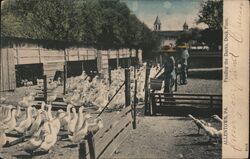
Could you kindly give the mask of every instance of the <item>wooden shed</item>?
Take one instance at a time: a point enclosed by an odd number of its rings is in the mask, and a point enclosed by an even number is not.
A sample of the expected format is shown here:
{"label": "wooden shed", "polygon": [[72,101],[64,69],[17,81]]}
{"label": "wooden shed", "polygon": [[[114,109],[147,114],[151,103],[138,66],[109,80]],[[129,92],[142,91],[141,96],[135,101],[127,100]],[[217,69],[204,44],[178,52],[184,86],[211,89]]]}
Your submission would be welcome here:
{"label": "wooden shed", "polygon": [[14,49],[10,48],[1,48],[0,57],[0,91],[10,91],[15,90],[16,86],[16,78],[15,71],[14,54]]}

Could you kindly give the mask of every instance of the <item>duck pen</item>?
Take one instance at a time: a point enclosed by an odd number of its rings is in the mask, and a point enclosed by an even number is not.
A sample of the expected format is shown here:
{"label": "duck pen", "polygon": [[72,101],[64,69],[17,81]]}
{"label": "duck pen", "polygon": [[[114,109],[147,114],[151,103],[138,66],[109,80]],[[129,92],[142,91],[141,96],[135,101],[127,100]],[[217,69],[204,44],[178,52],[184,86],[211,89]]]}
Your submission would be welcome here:
{"label": "duck pen", "polygon": [[128,132],[132,129],[132,126],[129,126],[132,122],[134,130],[136,127],[136,91],[135,89],[134,98],[134,102],[132,107],[130,98],[130,71],[129,69],[125,69],[125,80],[124,82],[116,92],[115,94],[106,105],[103,109],[97,116],[98,118],[104,111],[104,110],[114,98],[124,85],[125,85],[125,108],[122,109],[120,113],[113,116],[111,120],[100,130],[95,134],[92,132],[88,132],[88,133],[85,139],[79,145],[79,159],[84,159],[91,158],[89,159],[104,158],[110,158],[114,152],[115,152],[118,147],[126,138],[129,134]]}

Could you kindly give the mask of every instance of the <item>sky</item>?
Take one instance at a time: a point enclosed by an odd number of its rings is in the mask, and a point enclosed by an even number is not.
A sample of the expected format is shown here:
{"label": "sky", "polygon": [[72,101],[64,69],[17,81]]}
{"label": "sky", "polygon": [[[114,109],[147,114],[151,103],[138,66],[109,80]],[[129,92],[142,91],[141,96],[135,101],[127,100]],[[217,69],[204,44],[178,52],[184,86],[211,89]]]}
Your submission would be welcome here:
{"label": "sky", "polygon": [[151,29],[153,29],[153,24],[157,16],[159,16],[161,23],[161,30],[182,30],[182,27],[185,21],[186,21],[189,27],[189,28],[194,27],[204,28],[207,26],[204,24],[196,25],[195,21],[198,17],[198,13],[200,9],[200,5],[203,0],[121,0],[121,2],[125,2],[132,12],[132,14],[134,14]]}

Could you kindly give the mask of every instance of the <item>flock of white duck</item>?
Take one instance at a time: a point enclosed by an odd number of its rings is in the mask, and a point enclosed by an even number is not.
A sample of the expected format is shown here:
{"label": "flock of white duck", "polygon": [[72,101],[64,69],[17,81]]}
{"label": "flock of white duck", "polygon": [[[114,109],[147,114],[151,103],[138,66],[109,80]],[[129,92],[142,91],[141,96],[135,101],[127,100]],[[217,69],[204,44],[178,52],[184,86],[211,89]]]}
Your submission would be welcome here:
{"label": "flock of white duck", "polygon": [[[84,71],[81,76],[73,77],[69,78],[67,82],[67,86],[66,90],[68,94],[63,98],[65,103],[71,103],[76,106],[93,106],[97,108],[97,111],[101,111],[123,83],[124,83],[125,77],[124,69],[119,68],[115,70],[112,70],[111,75],[111,81],[109,84],[108,73],[101,79],[96,75],[92,80]],[[134,99],[134,95],[135,79],[137,82],[137,97],[140,101],[144,101],[144,88],[145,82],[146,62],[143,66],[138,69],[134,70],[134,67],[130,67],[130,85],[131,93],[130,91],[131,99],[132,103]],[[112,110],[113,109],[118,109],[124,106],[125,100],[125,87],[122,87],[121,89],[110,103],[107,108]],[[158,71],[160,67],[152,67],[150,72],[150,76],[154,76]],[[134,74],[136,71],[136,75]]]}
{"label": "flock of white duck", "polygon": [[[200,132],[200,130],[203,130],[208,137],[208,141],[211,142],[214,138],[216,141],[217,144],[220,140],[221,142],[222,136],[222,129],[218,130],[211,125],[211,123],[209,123],[203,120],[198,119],[194,117],[190,114],[187,116],[190,117],[193,121],[197,127],[198,129],[198,135]],[[213,119],[221,124],[222,124],[222,120],[218,115],[215,115],[211,116],[212,118]]]}
{"label": "flock of white duck", "polygon": [[[61,109],[56,112],[52,111],[52,102],[56,100],[58,95],[56,89],[61,83],[50,81],[48,85],[48,89],[54,90],[52,95],[47,98],[48,104],[42,101],[40,109],[37,109],[33,106],[36,93],[32,92],[26,93],[21,101],[20,100],[16,106],[6,104],[5,98],[1,97],[0,114],[0,148],[8,142],[8,138],[6,134],[15,132],[16,133],[21,134],[27,138],[22,145],[24,151],[31,152],[37,150],[49,151],[52,146],[57,142],[59,131],[62,129],[68,132],[68,136],[69,140],[75,143],[79,143],[86,135],[88,131],[97,131],[103,127],[103,122],[101,118],[93,118],[90,113],[86,109],[86,107],[95,106],[97,111],[101,111],[108,102],[111,97],[115,94],[117,89],[123,84],[125,78],[124,69],[120,68],[112,71],[112,76],[111,83],[108,82],[108,78],[106,75],[102,80],[97,76],[92,79],[84,72],[80,76],[69,78],[67,82],[67,94],[62,98],[67,105],[66,112]],[[137,90],[137,97],[142,100],[144,96],[144,88],[146,65],[145,63],[143,66],[136,70]],[[107,108],[110,109],[120,108],[124,106],[125,100],[125,87],[122,88],[112,101]],[[135,77],[134,74],[134,67],[130,67],[131,76],[131,98],[134,94]],[[151,67],[151,76],[157,73],[156,67]],[[42,80],[37,80],[38,86],[42,87]]]}
{"label": "flock of white duck", "polygon": [[[8,138],[6,137],[6,133],[10,133],[15,132],[23,135],[27,137],[26,143],[22,143],[23,150],[28,152],[32,152],[37,149],[44,151],[48,151],[57,141],[59,132],[62,129],[68,131],[68,137],[71,141],[75,143],[79,143],[86,135],[88,131],[92,131],[96,132],[103,127],[103,122],[101,118],[96,118],[93,120],[87,120],[93,116],[86,112],[84,107],[82,105],[78,110],[78,114],[75,107],[72,103],[67,105],[67,111],[59,110],[56,112],[51,112],[52,104],[46,104],[43,101],[40,109],[37,109],[32,106],[32,100],[26,102],[26,106],[23,101],[28,99],[26,95],[23,100],[19,102],[19,105],[15,107],[16,106],[2,104],[0,108],[0,139],[1,147],[7,143]],[[20,105],[26,111],[21,111]],[[31,99],[33,95],[29,93],[30,99]],[[70,112],[72,109],[72,113]]]}

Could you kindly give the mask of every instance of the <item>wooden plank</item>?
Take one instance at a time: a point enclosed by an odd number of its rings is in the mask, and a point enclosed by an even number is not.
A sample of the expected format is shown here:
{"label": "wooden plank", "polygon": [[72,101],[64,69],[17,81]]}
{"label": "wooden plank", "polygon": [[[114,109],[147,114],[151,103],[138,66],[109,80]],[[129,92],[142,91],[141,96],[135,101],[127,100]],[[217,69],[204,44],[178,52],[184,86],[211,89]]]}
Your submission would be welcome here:
{"label": "wooden plank", "polygon": [[[190,97],[167,97],[163,96],[159,97],[160,96],[155,96],[155,99],[165,99],[163,100],[167,99],[166,100],[170,99],[181,100],[199,100],[204,101],[202,100],[207,101],[211,100],[210,99],[209,97],[207,98],[208,97],[203,98],[199,98],[198,95],[196,98]],[[219,100],[221,99],[217,99],[215,100]]]}
{"label": "wooden plank", "polygon": [[120,145],[129,135],[129,131],[133,130],[132,129],[131,125],[129,123],[119,134],[113,141],[113,142],[110,143],[108,147],[101,156],[100,158],[111,158],[111,157]]}
{"label": "wooden plank", "polygon": [[1,52],[2,56],[2,66],[3,68],[2,73],[3,71],[2,82],[3,82],[2,89],[4,91],[8,90],[8,84],[9,86],[8,81],[8,63],[7,58],[8,54],[7,50],[9,49],[3,49],[5,50]]}
{"label": "wooden plank", "polygon": [[210,102],[206,103],[202,103],[198,101],[194,102],[190,101],[191,102],[185,102],[171,101],[161,101],[161,103],[165,105],[170,104],[186,104],[193,105],[197,104],[202,105],[209,105],[210,107]]}
{"label": "wooden plank", "polygon": [[112,124],[113,126],[113,123],[117,121],[122,116],[129,113],[131,111],[131,107],[129,106],[125,108],[120,112],[121,113],[115,115],[115,116],[112,117],[112,121],[114,121],[104,125],[104,128],[103,128],[96,133],[95,136],[96,139],[101,138],[104,134],[104,133],[109,131],[111,127]]}
{"label": "wooden plank", "polygon": [[14,58],[15,50],[13,49],[9,49],[8,59],[9,73],[9,90],[14,90],[16,87],[16,78],[15,69]]}
{"label": "wooden plank", "polygon": [[188,94],[180,93],[169,94],[165,93],[153,93],[153,95],[166,95],[181,96],[210,96],[208,97],[213,96],[218,97],[222,97],[222,95],[216,94],[196,94],[186,93]]}
{"label": "wooden plank", "polygon": [[96,154],[97,158],[99,158],[109,144],[120,131],[129,123],[131,123],[131,114],[127,114],[126,116],[121,119],[120,120],[117,124],[117,125],[112,128],[109,132],[105,134],[103,138],[101,138],[97,141],[96,142]]}

